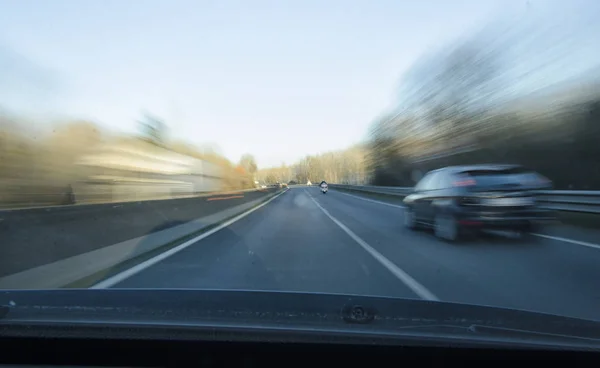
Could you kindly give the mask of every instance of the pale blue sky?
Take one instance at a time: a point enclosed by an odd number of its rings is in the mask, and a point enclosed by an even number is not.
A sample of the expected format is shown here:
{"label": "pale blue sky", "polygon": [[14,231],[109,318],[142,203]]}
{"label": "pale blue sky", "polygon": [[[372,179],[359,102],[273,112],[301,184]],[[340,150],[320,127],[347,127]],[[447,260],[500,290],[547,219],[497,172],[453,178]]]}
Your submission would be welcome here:
{"label": "pale blue sky", "polygon": [[59,113],[93,120],[112,129],[135,131],[140,110],[145,109],[165,119],[174,135],[194,143],[215,142],[228,158],[236,162],[245,151],[254,154],[261,167],[293,162],[302,156],[345,147],[364,138],[373,119],[389,106],[401,74],[425,51],[445,43],[488,18],[502,6],[523,6],[524,0],[401,1],[313,0],[284,1],[64,0],[0,0],[0,71],[0,102],[14,111],[29,113]]}

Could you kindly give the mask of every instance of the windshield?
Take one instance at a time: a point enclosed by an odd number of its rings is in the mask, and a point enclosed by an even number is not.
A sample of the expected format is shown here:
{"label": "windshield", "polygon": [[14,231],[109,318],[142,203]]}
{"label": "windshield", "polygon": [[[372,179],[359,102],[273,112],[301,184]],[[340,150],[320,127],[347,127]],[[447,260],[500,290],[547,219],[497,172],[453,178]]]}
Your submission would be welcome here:
{"label": "windshield", "polygon": [[[431,301],[443,311],[445,302],[522,310],[600,322],[600,2],[591,0],[553,1],[540,0],[304,1],[162,1],[0,0],[0,290],[125,289],[132,294],[141,289],[302,292],[318,295],[341,294]],[[275,298],[266,292],[254,297]]]}

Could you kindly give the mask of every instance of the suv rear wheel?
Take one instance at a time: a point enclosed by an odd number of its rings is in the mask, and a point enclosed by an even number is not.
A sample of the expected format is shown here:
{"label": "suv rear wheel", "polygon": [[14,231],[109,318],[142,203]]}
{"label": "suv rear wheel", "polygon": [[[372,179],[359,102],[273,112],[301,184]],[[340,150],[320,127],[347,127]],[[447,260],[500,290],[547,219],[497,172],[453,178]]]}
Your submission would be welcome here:
{"label": "suv rear wheel", "polygon": [[440,213],[435,216],[434,223],[434,233],[436,237],[452,242],[459,240],[460,234],[460,229],[458,224],[454,216],[450,214]]}
{"label": "suv rear wheel", "polygon": [[540,231],[540,225],[535,223],[529,223],[525,225],[518,229],[519,237],[521,240],[529,242],[533,242],[540,239],[533,233],[541,232]]}

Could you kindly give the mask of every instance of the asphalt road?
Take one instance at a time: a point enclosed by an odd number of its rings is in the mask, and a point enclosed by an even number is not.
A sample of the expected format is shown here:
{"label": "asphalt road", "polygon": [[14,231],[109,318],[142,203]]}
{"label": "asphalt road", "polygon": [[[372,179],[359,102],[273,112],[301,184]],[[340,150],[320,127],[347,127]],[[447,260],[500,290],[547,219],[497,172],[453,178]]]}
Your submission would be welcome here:
{"label": "asphalt road", "polygon": [[428,231],[411,231],[403,227],[403,209],[396,204],[387,204],[353,194],[332,190],[324,196],[316,187],[296,187],[288,190],[260,208],[180,251],[127,277],[112,285],[118,288],[195,288],[273,290],[344,293],[438,300],[522,309],[590,319],[600,320],[600,246],[559,237],[560,229],[550,229],[553,238],[539,237],[527,241],[500,236],[491,236],[459,244],[451,244],[438,240]]}

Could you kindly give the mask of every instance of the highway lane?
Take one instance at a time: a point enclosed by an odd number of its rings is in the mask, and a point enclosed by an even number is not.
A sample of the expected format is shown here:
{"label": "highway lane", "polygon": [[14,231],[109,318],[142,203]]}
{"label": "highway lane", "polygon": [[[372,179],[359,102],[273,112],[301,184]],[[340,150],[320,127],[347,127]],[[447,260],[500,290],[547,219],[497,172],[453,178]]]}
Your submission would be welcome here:
{"label": "highway lane", "polygon": [[485,237],[458,244],[450,244],[439,240],[429,231],[412,231],[403,227],[403,208],[383,205],[375,202],[362,200],[356,195],[350,196],[338,191],[332,191],[326,195],[316,197],[320,203],[364,240],[378,249],[385,256],[438,296],[440,300],[524,309],[600,320],[600,250],[572,244],[541,238],[526,241],[498,236]]}
{"label": "highway lane", "polygon": [[332,190],[324,196],[316,187],[291,189],[267,205],[208,237],[115,285],[120,288],[202,288],[279,290],[344,293],[422,298],[418,286],[440,300],[524,309],[600,320],[600,250],[542,238],[532,242],[496,237],[473,240],[463,244],[449,244],[436,239],[431,233],[410,231],[402,226],[403,209],[365,200]]}
{"label": "highway lane", "polygon": [[294,188],[275,199],[270,203],[238,221],[172,256],[138,273],[114,286],[121,288],[194,288],[227,289],[279,290],[394,296],[410,298],[419,297],[355,243],[320,210],[304,190]]}

